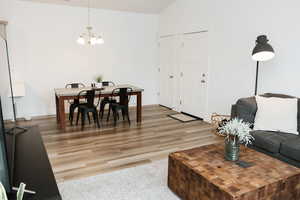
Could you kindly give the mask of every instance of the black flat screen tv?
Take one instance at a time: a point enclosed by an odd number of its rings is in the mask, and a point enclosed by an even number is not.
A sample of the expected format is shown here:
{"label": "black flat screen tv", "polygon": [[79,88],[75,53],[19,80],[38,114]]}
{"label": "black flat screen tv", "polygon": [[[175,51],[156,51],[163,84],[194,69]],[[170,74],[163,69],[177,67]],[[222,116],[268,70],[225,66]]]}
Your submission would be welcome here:
{"label": "black flat screen tv", "polygon": [[10,179],[8,164],[7,156],[6,141],[5,136],[5,132],[3,116],[2,110],[1,97],[0,100],[0,180],[7,192],[11,192]]}

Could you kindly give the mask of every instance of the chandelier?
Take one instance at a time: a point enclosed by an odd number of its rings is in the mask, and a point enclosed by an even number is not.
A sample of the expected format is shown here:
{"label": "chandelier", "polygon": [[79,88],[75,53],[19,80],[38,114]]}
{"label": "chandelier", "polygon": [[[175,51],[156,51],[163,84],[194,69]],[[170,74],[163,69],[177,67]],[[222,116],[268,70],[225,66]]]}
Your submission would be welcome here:
{"label": "chandelier", "polygon": [[98,36],[92,32],[92,26],[90,24],[90,0],[88,0],[88,24],[86,32],[82,33],[77,40],[77,43],[81,45],[85,45],[86,44],[90,45],[103,44],[104,42],[103,38],[100,36]]}

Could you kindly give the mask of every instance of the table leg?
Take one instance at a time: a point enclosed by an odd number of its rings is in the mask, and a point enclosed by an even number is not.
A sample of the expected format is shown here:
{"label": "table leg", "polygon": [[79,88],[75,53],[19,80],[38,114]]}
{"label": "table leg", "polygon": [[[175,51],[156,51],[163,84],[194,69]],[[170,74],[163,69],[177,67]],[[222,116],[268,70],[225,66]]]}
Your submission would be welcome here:
{"label": "table leg", "polygon": [[63,97],[59,97],[59,115],[60,123],[60,127],[62,130],[66,130],[66,124],[65,109],[64,99]]}
{"label": "table leg", "polygon": [[142,94],[141,92],[137,94],[137,123],[141,123],[142,121]]}
{"label": "table leg", "polygon": [[58,96],[55,95],[56,109],[56,118],[58,124],[60,122],[59,115],[59,101]]}

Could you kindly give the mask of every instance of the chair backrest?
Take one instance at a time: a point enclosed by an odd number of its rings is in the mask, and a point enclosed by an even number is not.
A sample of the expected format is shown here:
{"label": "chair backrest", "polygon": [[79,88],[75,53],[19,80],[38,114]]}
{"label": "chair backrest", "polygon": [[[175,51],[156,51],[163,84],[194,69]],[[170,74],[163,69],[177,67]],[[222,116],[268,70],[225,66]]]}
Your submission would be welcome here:
{"label": "chair backrest", "polygon": [[101,83],[103,87],[110,86],[115,86],[115,83],[110,81],[105,81],[101,82]]}
{"label": "chair backrest", "polygon": [[95,94],[95,90],[93,89],[91,90],[86,90],[80,91],[78,95],[78,99],[82,96],[84,96],[86,101],[86,103],[88,107],[92,107],[94,106]]}
{"label": "chair backrest", "polygon": [[85,87],[85,85],[81,83],[72,83],[68,84],[64,87],[67,88],[80,88]]}
{"label": "chair backrest", "polygon": [[133,90],[132,88],[117,88],[113,90],[112,94],[115,96],[119,96],[120,100],[119,98],[119,104],[124,105],[128,105],[130,101],[131,97],[131,94]]}

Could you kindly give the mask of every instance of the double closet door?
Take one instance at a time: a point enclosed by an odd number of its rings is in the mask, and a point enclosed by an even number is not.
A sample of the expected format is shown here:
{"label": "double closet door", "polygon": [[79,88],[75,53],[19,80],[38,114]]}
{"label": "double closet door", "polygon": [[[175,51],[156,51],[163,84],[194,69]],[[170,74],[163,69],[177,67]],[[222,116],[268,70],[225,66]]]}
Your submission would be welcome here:
{"label": "double closet door", "polygon": [[160,104],[180,112],[183,112],[200,118],[204,118],[206,113],[207,101],[208,73],[208,32],[200,32],[196,33],[186,33],[186,34],[164,37],[160,39]]}

